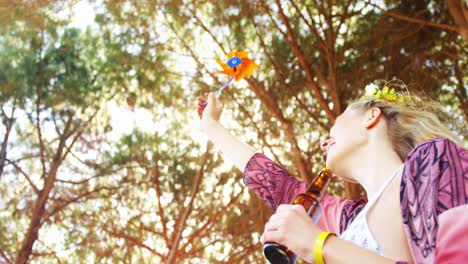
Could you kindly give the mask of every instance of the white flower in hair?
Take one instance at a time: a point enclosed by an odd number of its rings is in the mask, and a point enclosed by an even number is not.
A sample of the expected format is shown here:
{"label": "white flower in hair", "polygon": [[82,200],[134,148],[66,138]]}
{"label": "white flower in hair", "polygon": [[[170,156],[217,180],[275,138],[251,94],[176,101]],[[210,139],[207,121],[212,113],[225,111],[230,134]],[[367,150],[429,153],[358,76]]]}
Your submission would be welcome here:
{"label": "white flower in hair", "polygon": [[379,87],[376,85],[372,83],[368,84],[365,88],[365,96],[373,96],[376,92],[377,91],[379,90]]}

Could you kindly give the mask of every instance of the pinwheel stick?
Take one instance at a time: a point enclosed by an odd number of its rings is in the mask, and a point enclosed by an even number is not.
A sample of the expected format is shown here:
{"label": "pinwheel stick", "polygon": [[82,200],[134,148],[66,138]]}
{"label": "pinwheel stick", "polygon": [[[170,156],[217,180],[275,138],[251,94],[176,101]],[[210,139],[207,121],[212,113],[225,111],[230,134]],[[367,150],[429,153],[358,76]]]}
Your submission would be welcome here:
{"label": "pinwheel stick", "polygon": [[[231,77],[228,81],[221,86],[214,94],[216,96],[218,96],[234,79],[234,77]],[[208,102],[208,101],[206,101],[201,105],[206,106]]]}

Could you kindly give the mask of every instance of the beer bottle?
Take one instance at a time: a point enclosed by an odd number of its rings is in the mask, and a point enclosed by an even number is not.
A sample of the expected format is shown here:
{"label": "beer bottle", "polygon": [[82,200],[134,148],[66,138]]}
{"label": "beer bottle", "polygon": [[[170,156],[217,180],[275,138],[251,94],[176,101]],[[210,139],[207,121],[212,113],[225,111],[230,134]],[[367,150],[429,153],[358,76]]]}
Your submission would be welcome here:
{"label": "beer bottle", "polygon": [[[330,181],[333,175],[330,169],[326,168],[323,168],[309,186],[305,192],[298,195],[294,198],[292,204],[301,204],[305,209],[307,213],[313,220],[316,224],[321,214],[319,202],[325,192]],[[271,264],[294,264],[297,259],[297,255],[287,248],[279,244],[271,242],[265,242],[263,250],[265,256]]]}

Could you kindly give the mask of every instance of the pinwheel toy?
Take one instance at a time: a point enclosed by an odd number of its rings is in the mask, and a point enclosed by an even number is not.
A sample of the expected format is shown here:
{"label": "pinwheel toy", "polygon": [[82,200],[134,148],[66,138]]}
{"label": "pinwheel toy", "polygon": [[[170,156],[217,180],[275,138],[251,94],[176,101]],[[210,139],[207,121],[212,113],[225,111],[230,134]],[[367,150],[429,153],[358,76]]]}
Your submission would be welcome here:
{"label": "pinwheel toy", "polygon": [[[226,63],[222,61],[218,58],[216,58],[216,62],[221,66],[223,70],[216,72],[230,76],[229,80],[220,87],[213,95],[217,96],[235,79],[237,81],[241,80],[242,78],[246,78],[252,75],[255,69],[259,67],[252,59],[248,58],[249,51],[240,51],[234,50],[227,54],[228,61]],[[207,100],[202,104],[203,108],[207,104]]]}

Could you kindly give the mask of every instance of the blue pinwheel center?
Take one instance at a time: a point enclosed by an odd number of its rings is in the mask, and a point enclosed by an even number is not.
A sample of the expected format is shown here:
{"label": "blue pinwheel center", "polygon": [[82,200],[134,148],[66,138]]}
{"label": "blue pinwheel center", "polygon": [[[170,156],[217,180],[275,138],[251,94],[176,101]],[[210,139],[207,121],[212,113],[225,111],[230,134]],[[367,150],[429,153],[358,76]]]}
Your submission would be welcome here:
{"label": "blue pinwheel center", "polygon": [[241,64],[242,62],[242,60],[238,57],[234,57],[232,58],[227,62],[228,66],[233,67],[235,67]]}

